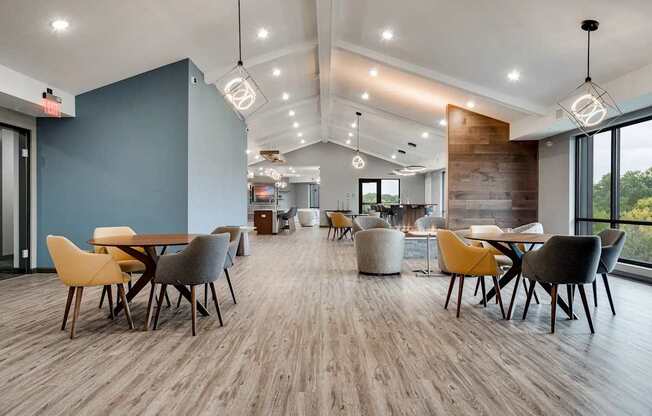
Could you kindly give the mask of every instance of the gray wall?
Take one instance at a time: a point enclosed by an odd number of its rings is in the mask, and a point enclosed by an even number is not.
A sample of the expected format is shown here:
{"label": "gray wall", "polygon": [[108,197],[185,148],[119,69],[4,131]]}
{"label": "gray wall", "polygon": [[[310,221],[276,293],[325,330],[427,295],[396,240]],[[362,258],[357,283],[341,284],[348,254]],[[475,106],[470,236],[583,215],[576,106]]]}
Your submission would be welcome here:
{"label": "gray wall", "polygon": [[438,170],[425,174],[425,202],[429,204],[438,204],[433,207],[433,216],[441,216],[443,207],[442,206],[442,174],[445,170]]}
{"label": "gray wall", "polygon": [[539,210],[538,214],[539,220],[543,225],[545,231],[551,233],[574,234],[574,170],[575,158],[574,153],[575,139],[566,134],[562,134],[539,142]]}
{"label": "gray wall", "polygon": [[[387,174],[398,166],[398,165],[367,155],[363,155],[367,163],[364,169],[358,171],[352,167],[351,160],[354,154],[350,149],[331,143],[320,143],[316,144],[291,152],[284,155],[289,164],[296,166],[320,166],[320,208],[323,220],[325,210],[338,208],[338,200],[340,208],[350,209],[354,212],[358,212],[358,178],[387,178],[394,179],[398,178]],[[401,199],[413,203],[425,203],[425,188],[424,175],[420,174],[412,177],[401,177]]]}
{"label": "gray wall", "polygon": [[39,267],[51,267],[51,260],[47,252],[45,239],[48,234],[64,235],[83,248],[96,226],[129,225],[139,232],[186,232],[188,225],[188,62],[184,60],[80,95],[76,97],[76,117],[69,119],[38,118],[37,122],[38,136],[38,256],[37,263]]}
{"label": "gray wall", "polygon": [[293,184],[294,198],[297,208],[310,208],[310,183],[297,183]]}
{"label": "gray wall", "polygon": [[188,83],[189,97],[188,138],[188,231],[192,233],[206,233],[221,225],[238,225],[247,223],[247,184],[246,133],[244,124],[231,109],[214,86],[205,83],[203,73],[189,60],[189,76],[198,78],[196,84]]}

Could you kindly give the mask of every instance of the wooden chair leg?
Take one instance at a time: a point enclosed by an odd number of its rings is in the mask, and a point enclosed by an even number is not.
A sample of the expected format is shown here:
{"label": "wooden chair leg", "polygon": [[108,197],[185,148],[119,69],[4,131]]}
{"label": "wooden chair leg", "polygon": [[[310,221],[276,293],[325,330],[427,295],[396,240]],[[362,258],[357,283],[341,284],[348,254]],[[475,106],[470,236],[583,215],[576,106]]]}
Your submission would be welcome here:
{"label": "wooden chair leg", "polygon": [[215,288],[213,282],[211,282],[210,285],[211,290],[213,299],[220,324],[220,326],[223,326],[223,323],[221,313],[218,302]]}
{"label": "wooden chair leg", "polygon": [[130,312],[129,303],[127,302],[125,289],[123,284],[118,284],[117,287],[118,287],[118,291],[121,301],[124,306],[125,315],[126,315],[130,329],[134,329],[134,326],[131,314]]}
{"label": "wooden chair leg", "polygon": [[583,305],[588,322],[591,333],[593,334],[595,333],[589,308],[587,299],[585,291],[583,285],[578,285],[578,290],[579,290]]}
{"label": "wooden chair leg", "polygon": [[483,307],[487,308],[486,291],[484,276],[479,276],[481,286],[482,298]]}
{"label": "wooden chair leg", "polygon": [[154,324],[153,329],[156,330],[158,325],[158,321],[163,300],[165,291],[165,284],[162,284],[162,288],[161,288],[159,296],[159,300],[156,311],[154,320]]}
{"label": "wooden chair leg", "polygon": [[225,268],[224,271],[227,281],[230,291],[234,304],[237,304],[236,299],[232,285],[230,278],[230,276],[227,268]]}
{"label": "wooden chair leg", "polygon": [[114,319],[113,304],[113,300],[112,289],[110,285],[106,285],[108,286],[103,286],[106,288],[107,292],[108,303],[109,309],[109,315],[112,321]]}
{"label": "wooden chair leg", "polygon": [[459,319],[463,291],[464,277],[463,275],[459,275],[459,279],[458,298],[456,316]]}
{"label": "wooden chair leg", "polygon": [[555,330],[556,315],[557,305],[558,285],[557,284],[553,284],[551,290],[551,333],[555,333]]}
{"label": "wooden chair leg", "polygon": [[97,308],[101,309],[103,305],[104,298],[106,294],[107,290],[106,286],[103,286],[103,287],[100,300],[99,307]]}
{"label": "wooden chair leg", "polygon": [[502,299],[501,293],[500,286],[497,276],[491,276],[493,277],[494,287],[496,292],[496,296],[497,302],[499,305],[503,319],[505,319],[506,315],[505,314],[504,305]]}
{"label": "wooden chair leg", "polygon": [[[526,318],[529,307],[531,301],[535,286],[535,281],[530,281],[530,286],[528,290],[525,307],[524,308],[523,315],[522,319],[525,320]],[[523,278],[524,287],[525,286],[526,280],[528,279]]]}
{"label": "wooden chair leg", "polygon": [[61,330],[65,330],[71,304],[74,297],[75,289],[74,287],[69,287],[67,299],[64,314]]}
{"label": "wooden chair leg", "polygon": [[573,318],[573,303],[574,299],[573,293],[572,284],[568,284],[566,285],[567,291],[567,299],[569,310],[570,317],[569,318],[571,321]]}
{"label": "wooden chair leg", "polygon": [[167,307],[171,307],[171,304],[170,299],[167,292],[167,287],[164,291],[164,295]]}
{"label": "wooden chair leg", "polygon": [[182,294],[180,293],[179,293],[177,301],[176,308],[179,308],[181,303],[182,298]]}
{"label": "wooden chair leg", "polygon": [[77,287],[76,289],[75,302],[73,314],[73,318],[71,326],[70,339],[74,339],[75,335],[75,328],[77,320],[79,315],[81,302],[83,294],[83,287]]}
{"label": "wooden chair leg", "polygon": [[145,322],[145,331],[148,331],[149,329],[152,313],[152,309],[154,301],[155,293],[155,285],[152,281],[150,284],[150,288],[147,306]]}
{"label": "wooden chair leg", "polygon": [[[519,273],[516,277],[514,286],[514,290],[513,290],[507,315],[507,319],[511,319],[512,317],[513,310],[515,305],[515,300],[518,290],[519,285],[521,278],[521,274]],[[526,294],[527,296],[527,292],[526,290]]]}
{"label": "wooden chair leg", "polygon": [[477,296],[478,291],[480,286],[480,277],[478,277],[476,283],[475,289],[474,291],[474,295],[473,295],[474,297]]}
{"label": "wooden chair leg", "polygon": [[597,284],[595,280],[592,283],[593,294],[594,302],[594,306],[596,307],[598,306],[597,293]]}
{"label": "wooden chair leg", "polygon": [[196,287],[195,285],[191,285],[191,302],[192,324],[192,336],[196,336],[196,311],[197,307],[196,302]]}
{"label": "wooden chair leg", "polygon": [[613,315],[616,315],[615,308],[613,302],[612,296],[608,280],[608,276],[605,272],[602,275],[604,285],[608,298],[611,310]]}
{"label": "wooden chair leg", "polygon": [[204,307],[207,308],[208,308],[208,289],[209,291],[208,283],[205,283],[204,286]]}
{"label": "wooden chair leg", "polygon": [[455,281],[457,276],[454,274],[452,274],[447,295],[445,304],[444,309],[447,309],[451,296]]}

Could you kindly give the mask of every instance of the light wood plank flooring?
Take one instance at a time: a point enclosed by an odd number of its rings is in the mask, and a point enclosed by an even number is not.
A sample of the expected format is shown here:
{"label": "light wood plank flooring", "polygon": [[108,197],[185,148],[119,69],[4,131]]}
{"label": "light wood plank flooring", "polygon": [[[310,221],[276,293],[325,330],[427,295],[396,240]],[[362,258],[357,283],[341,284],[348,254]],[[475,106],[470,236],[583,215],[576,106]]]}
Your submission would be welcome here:
{"label": "light wood plank flooring", "polygon": [[[129,332],[123,313],[112,323],[98,307],[100,290],[86,290],[75,341],[59,330],[67,289],[52,275],[34,275],[0,281],[0,413],[16,415],[100,414],[345,415],[652,415],[652,286],[617,278],[611,278],[618,316],[611,315],[603,288],[599,285],[599,307],[594,312],[597,334],[591,337],[578,301],[579,321],[569,321],[559,316],[556,335],[549,334],[550,305],[533,305],[526,322],[521,320],[523,293],[513,321],[502,321],[495,303],[483,309],[472,296],[475,281],[466,280],[461,319],[455,319],[454,302],[448,311],[443,309],[448,277],[416,278],[410,270],[422,265],[420,261],[405,262],[403,277],[363,277],[356,274],[353,243],[326,241],[324,229],[298,229],[295,234],[252,238],[252,257],[241,258],[231,273],[239,304],[233,305],[223,278],[217,287],[226,327],[220,328],[216,316],[198,318],[198,337],[190,337],[190,305],[162,309],[159,331],[142,331],[147,294],[140,295],[131,306],[138,329]],[[539,292],[543,304],[550,298]]]}

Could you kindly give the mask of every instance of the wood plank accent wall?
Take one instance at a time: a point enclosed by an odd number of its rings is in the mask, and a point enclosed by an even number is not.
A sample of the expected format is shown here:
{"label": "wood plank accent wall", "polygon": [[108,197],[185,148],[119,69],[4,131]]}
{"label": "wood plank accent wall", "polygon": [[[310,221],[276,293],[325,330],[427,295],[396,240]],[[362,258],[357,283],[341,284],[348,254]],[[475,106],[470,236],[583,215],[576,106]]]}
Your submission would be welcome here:
{"label": "wood plank accent wall", "polygon": [[448,212],[447,219],[449,229],[463,229],[475,224],[495,224],[501,227],[513,227],[537,221],[538,213],[538,142],[509,142],[509,124],[450,104],[447,108],[448,128]]}

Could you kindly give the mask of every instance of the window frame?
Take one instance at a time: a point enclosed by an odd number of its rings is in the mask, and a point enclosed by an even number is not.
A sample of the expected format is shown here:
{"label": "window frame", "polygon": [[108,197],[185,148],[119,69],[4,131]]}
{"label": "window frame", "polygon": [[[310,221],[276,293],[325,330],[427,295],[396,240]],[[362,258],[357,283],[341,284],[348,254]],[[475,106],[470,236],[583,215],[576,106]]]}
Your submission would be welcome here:
{"label": "window frame", "polygon": [[[620,225],[652,226],[652,221],[620,219],[620,183],[621,129],[633,125],[651,121],[652,115],[631,120],[611,126],[607,129],[593,131],[586,135],[575,135],[575,235],[581,235],[592,234],[590,227],[592,223],[598,223],[609,224],[610,228],[618,229]],[[607,132],[611,132],[611,144],[610,213],[608,219],[579,216],[578,213],[588,211],[582,209],[593,205],[591,192],[593,184],[588,182],[593,178],[593,136],[598,133]],[[620,257],[619,262],[648,268],[652,268],[652,263]]]}
{"label": "window frame", "polygon": [[[399,204],[401,199],[401,183],[400,179],[396,178],[359,178],[358,207],[358,212],[362,214],[364,205],[378,205],[382,204],[382,181],[398,181],[398,186]],[[377,193],[376,202],[368,203],[363,203],[363,193],[362,191],[364,183],[376,183],[377,189]]]}

